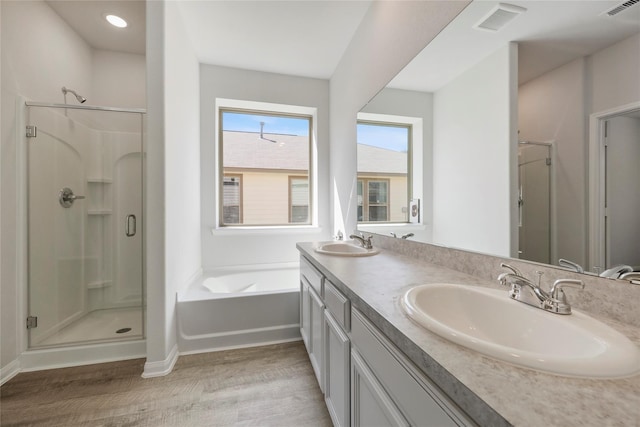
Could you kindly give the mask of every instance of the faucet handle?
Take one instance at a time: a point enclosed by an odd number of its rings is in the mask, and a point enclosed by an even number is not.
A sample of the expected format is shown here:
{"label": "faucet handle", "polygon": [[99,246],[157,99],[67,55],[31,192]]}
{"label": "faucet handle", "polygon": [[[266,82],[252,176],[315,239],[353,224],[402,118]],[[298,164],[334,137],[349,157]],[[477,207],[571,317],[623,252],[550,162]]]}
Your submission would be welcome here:
{"label": "faucet handle", "polygon": [[566,287],[570,287],[575,288],[584,289],[585,285],[582,280],[574,279],[560,279],[555,281],[550,291],[551,298],[562,302],[566,303],[566,297],[563,292],[562,288]]}
{"label": "faucet handle", "polygon": [[522,277],[522,273],[516,268],[510,265],[505,263],[501,263],[500,266],[501,267],[511,270],[515,275],[520,276]]}
{"label": "faucet handle", "polygon": [[544,272],[543,271],[537,270],[535,272],[537,276],[536,280],[536,284],[539,288],[541,284],[541,278],[544,274]]}

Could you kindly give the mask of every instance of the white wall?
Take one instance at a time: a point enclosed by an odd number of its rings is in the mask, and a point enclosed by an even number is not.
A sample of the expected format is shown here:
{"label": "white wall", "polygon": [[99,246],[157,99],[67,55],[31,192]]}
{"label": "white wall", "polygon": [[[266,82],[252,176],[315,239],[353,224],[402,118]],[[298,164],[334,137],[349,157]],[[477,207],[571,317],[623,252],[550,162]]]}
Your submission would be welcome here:
{"label": "white wall", "polygon": [[166,285],[165,226],[165,97],[164,89],[165,79],[165,9],[164,2],[146,2],[147,25],[146,30],[147,81],[147,96],[146,179],[145,212],[146,258],[145,269],[147,289],[147,315],[146,319],[147,337],[147,361],[144,375],[161,375],[171,370],[174,363],[170,355],[173,339],[170,335],[171,320],[167,320],[167,313],[173,313],[173,309],[166,310],[166,301],[171,299]]}
{"label": "white wall", "polygon": [[464,249],[471,248],[475,251],[502,256],[511,256],[513,246],[512,239],[514,197],[512,183],[515,174],[517,150],[515,128],[512,122],[516,118],[512,106],[512,95],[516,90],[517,73],[513,72],[513,64],[517,64],[517,46],[510,44],[495,52],[434,94],[433,172],[434,194],[433,238],[435,243]]}
{"label": "white wall", "polygon": [[[2,368],[15,361],[26,345],[24,328],[26,285],[21,257],[27,253],[21,253],[20,224],[25,215],[19,202],[25,191],[18,187],[23,170],[25,160],[19,157],[19,149],[25,149],[16,143],[16,97],[22,96],[35,101],[62,103],[64,99],[61,89],[63,85],[76,90],[88,99],[87,103],[96,104],[94,95],[100,92],[96,86],[104,83],[103,73],[95,68],[104,65],[103,57],[114,56],[112,52],[102,54],[93,50],[43,1],[1,1],[0,5],[1,13],[2,49],[1,71],[2,85],[1,152],[2,168],[1,188],[2,274],[0,287],[1,297],[1,326],[0,361]],[[115,106],[118,99],[131,100],[130,86],[142,87],[142,93],[136,92],[135,103],[130,106],[144,107],[144,74],[140,74],[145,59],[137,55],[130,55],[127,62],[121,57],[121,65],[128,64],[125,71],[112,67],[108,78],[113,81],[130,82],[120,88],[113,86],[110,94]]]}
{"label": "white wall", "polygon": [[175,294],[188,284],[201,269],[200,206],[200,121],[199,64],[188,38],[181,13],[175,2],[166,2],[165,17],[165,55],[164,59],[165,143],[165,248],[166,292],[164,304],[165,308],[165,331],[167,335],[166,350],[170,350],[177,343]]}
{"label": "white wall", "polygon": [[640,73],[640,33],[584,58],[578,59],[549,72],[519,87],[519,140],[555,141],[555,163],[553,167],[555,176],[555,207],[554,211],[555,233],[552,241],[558,257],[570,259],[591,269],[595,265],[589,265],[587,244],[588,224],[587,204],[588,184],[587,174],[588,150],[587,120],[589,115],[640,101],[640,81],[637,77]]}
{"label": "white wall", "polygon": [[146,87],[144,83],[146,79],[146,58],[142,55],[101,50],[94,50],[92,57],[92,94],[87,104],[128,108],[146,108]]}
{"label": "white wall", "polygon": [[432,242],[433,196],[433,179],[432,175],[433,163],[433,94],[425,92],[412,91],[388,88],[384,88],[361,110],[362,112],[413,117],[422,119],[422,141],[413,141],[414,148],[416,144],[420,145],[421,150],[414,150],[413,155],[414,172],[417,165],[422,169],[422,182],[413,184],[413,195],[421,194],[421,226],[406,225],[405,229],[397,227],[371,227],[369,231],[387,234],[392,231],[399,235],[411,232],[415,235],[412,240],[427,242]]}
{"label": "white wall", "polygon": [[176,294],[199,272],[201,264],[200,239],[199,101],[199,73],[198,62],[186,32],[180,9],[175,2],[147,2],[147,130],[147,189],[146,204],[147,346],[147,358],[143,377],[164,375],[170,372],[177,358]]}
{"label": "white wall", "polygon": [[[295,247],[296,241],[325,240],[329,238],[328,232],[329,212],[328,184],[329,160],[328,149],[329,83],[325,80],[290,76],[202,64],[200,68],[201,90],[200,116],[202,137],[201,142],[202,257],[204,270],[224,266],[263,263],[276,263],[297,261],[299,255]],[[318,204],[318,229],[311,228],[268,230],[218,230],[212,233],[216,226],[215,209],[217,198],[215,179],[217,156],[215,149],[215,98],[220,98],[301,106],[317,108]]]}
{"label": "white wall", "polygon": [[[3,368],[16,359],[24,348],[23,299],[25,289],[24,276],[19,252],[24,246],[20,240],[20,219],[23,214],[18,184],[23,172],[19,160],[19,150],[24,148],[16,144],[16,96],[21,95],[35,100],[61,103],[63,99],[61,87],[66,85],[90,96],[91,80],[91,49],[44,2],[10,2],[2,1],[0,5],[2,9],[2,130],[2,177],[1,181],[2,217],[2,275],[0,284],[2,292],[0,357]],[[31,23],[27,32],[25,22]],[[59,50],[50,48],[59,45]]]}
{"label": "white wall", "polygon": [[587,99],[587,114],[597,113],[617,107],[640,101],[640,50],[640,33],[633,36],[596,53],[587,58],[587,66],[588,74],[586,88],[589,95]]}
{"label": "white wall", "polygon": [[339,63],[330,81],[330,179],[331,211],[333,218],[332,236],[340,229],[347,235],[355,229],[357,223],[356,158],[356,114],[382,88],[467,5],[466,1],[393,2],[387,1],[375,1],[370,7]]}
{"label": "white wall", "polygon": [[[585,106],[585,61],[581,57],[519,87],[518,92],[520,141],[553,142],[554,160],[552,167],[555,181],[553,194],[554,198],[552,216],[552,251],[557,257],[571,260],[581,265],[586,265],[587,249],[586,244],[587,210],[586,191],[587,143]],[[551,259],[552,263],[557,263],[558,259]]]}
{"label": "white wall", "polygon": [[[4,356],[1,350],[2,344],[0,341],[0,384],[4,382],[7,377],[13,374],[8,366],[5,370],[1,369],[7,365],[4,361]],[[2,207],[3,203],[0,196],[0,243],[3,240],[2,217]],[[5,296],[4,288],[0,285],[0,310],[3,306],[2,302]],[[2,178],[2,150],[1,148],[3,144],[0,144],[0,181]],[[0,315],[0,336],[4,335],[4,330],[2,326],[4,316]],[[3,61],[2,36],[0,31],[0,57]],[[0,98],[0,125],[2,122],[2,101]],[[0,283],[3,279],[2,272],[2,262],[0,262]],[[0,86],[2,81],[2,67],[0,67]],[[2,260],[2,245],[0,244],[0,260]],[[2,7],[0,7],[0,24],[1,26],[2,12]],[[10,343],[10,348],[15,347],[15,343]],[[15,336],[12,332],[9,336]],[[8,293],[10,297],[12,293]],[[3,136],[0,133],[0,138]]]}

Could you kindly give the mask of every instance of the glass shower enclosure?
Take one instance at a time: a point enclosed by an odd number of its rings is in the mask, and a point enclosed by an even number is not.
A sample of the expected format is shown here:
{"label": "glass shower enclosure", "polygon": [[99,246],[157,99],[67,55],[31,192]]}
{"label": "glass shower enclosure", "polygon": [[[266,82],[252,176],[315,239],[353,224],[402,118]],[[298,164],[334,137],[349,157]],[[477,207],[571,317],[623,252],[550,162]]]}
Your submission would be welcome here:
{"label": "glass shower enclosure", "polygon": [[519,258],[548,264],[552,263],[551,218],[551,147],[550,143],[531,142],[527,141],[518,143],[518,168],[519,190],[518,206],[519,214]]}
{"label": "glass shower enclosure", "polygon": [[28,317],[27,321],[29,348],[33,349],[115,341],[144,339],[145,333],[144,323],[143,216],[143,136],[145,110],[26,102],[27,150]]}

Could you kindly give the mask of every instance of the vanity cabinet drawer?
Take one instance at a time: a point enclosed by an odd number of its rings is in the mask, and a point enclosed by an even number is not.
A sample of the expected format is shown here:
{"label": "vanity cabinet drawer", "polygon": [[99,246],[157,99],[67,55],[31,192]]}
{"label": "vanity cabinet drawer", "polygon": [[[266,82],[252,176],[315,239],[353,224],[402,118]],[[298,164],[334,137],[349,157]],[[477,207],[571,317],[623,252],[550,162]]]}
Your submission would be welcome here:
{"label": "vanity cabinet drawer", "polygon": [[322,283],[323,277],[321,273],[308,261],[304,257],[300,257],[300,271],[301,277],[304,277],[310,286],[315,290],[317,294],[321,297],[323,296],[322,287]]}
{"label": "vanity cabinet drawer", "polygon": [[359,312],[353,308],[351,322],[351,343],[361,356],[376,378],[410,425],[433,426],[471,426],[475,425],[462,411],[427,378],[387,339]]}
{"label": "vanity cabinet drawer", "polygon": [[350,302],[329,280],[325,279],[324,286],[324,300],[326,308],[345,331],[350,331]]}

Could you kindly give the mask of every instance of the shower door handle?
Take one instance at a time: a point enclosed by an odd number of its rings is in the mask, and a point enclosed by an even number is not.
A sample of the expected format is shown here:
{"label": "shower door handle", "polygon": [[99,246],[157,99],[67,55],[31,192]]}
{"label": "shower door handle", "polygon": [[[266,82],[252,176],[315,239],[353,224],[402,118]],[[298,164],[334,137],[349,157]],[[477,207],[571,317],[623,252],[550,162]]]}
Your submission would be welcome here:
{"label": "shower door handle", "polygon": [[125,231],[125,233],[127,237],[131,237],[135,235],[136,233],[136,216],[132,214],[130,214],[126,216]]}

